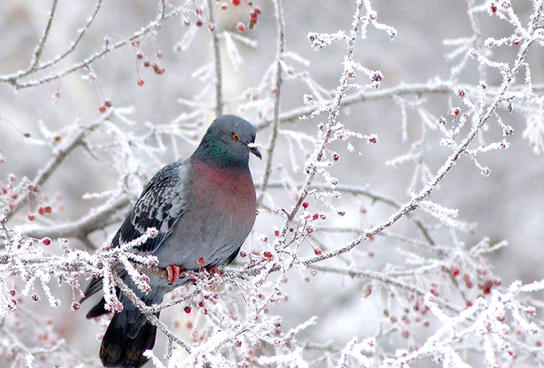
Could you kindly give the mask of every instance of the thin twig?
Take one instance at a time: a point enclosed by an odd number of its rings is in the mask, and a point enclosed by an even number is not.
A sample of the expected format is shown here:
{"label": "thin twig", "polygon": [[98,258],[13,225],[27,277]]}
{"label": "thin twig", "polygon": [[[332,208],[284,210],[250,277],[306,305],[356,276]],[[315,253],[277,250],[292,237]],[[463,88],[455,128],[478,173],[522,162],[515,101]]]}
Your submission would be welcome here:
{"label": "thin twig", "polygon": [[48,38],[52,23],[55,16],[58,0],[53,0],[52,6],[49,15],[47,23],[41,38],[34,52],[32,60],[30,64],[30,70],[34,70],[37,66],[39,64],[42,53]]}
{"label": "thin twig", "polygon": [[130,202],[129,198],[123,196],[96,209],[91,210],[89,214],[75,221],[54,226],[45,226],[27,227],[23,229],[23,232],[27,237],[42,238],[47,236],[53,238],[68,238],[73,237],[82,239],[94,231],[98,230],[103,224],[107,222],[112,215],[126,207]]}
{"label": "thin twig", "polygon": [[[71,66],[64,70],[51,74],[47,75],[42,78],[25,82],[20,82],[21,74],[26,72],[17,72],[12,74],[0,76],[0,83],[10,83],[14,88],[19,89],[33,87],[62,78],[67,75],[79,70],[87,67],[97,60],[103,57],[111,52],[130,44],[134,41],[151,32],[161,25],[163,21],[176,16],[185,11],[185,9],[190,1],[188,1],[183,5],[178,7],[163,16],[159,16],[144,27],[129,37],[111,45],[109,39],[106,38],[104,47],[99,51],[89,56],[82,61]],[[30,74],[29,72],[24,75]]]}
{"label": "thin twig", "polygon": [[264,176],[262,182],[261,190],[257,203],[261,203],[266,192],[271,173],[274,149],[275,149],[279,126],[279,119],[280,101],[282,81],[282,58],[285,46],[285,27],[282,0],[274,0],[275,10],[275,14],[277,25],[277,39],[276,68],[276,74],[274,90],[275,94],[272,131],[267,151],[267,159]]}
{"label": "thin twig", "polygon": [[216,104],[215,109],[216,117],[223,115],[222,83],[222,69],[221,58],[220,45],[217,30],[217,26],[215,22],[215,17],[213,7],[212,0],[207,0],[208,10],[208,14],[210,23],[209,28],[212,35],[213,51],[214,55],[215,75],[215,90]]}
{"label": "thin twig", "polygon": [[514,76],[524,61],[528,48],[534,42],[534,38],[522,45],[519,51],[513,68],[508,72],[503,81],[499,91],[500,92],[489,107],[484,115],[480,116],[478,123],[474,125],[468,135],[449,157],[426,186],[409,201],[404,204],[399,210],[394,213],[383,223],[367,230],[359,237],[344,246],[315,257],[310,258],[303,260],[303,264],[309,265],[327,259],[332,258],[349,251],[363,242],[367,240],[372,239],[379,233],[391,226],[404,216],[416,209],[421,201],[430,195],[443,178],[451,169],[466,150],[468,146],[476,136],[478,132],[492,115],[503,98],[504,93],[507,91],[514,78]]}
{"label": "thin twig", "polygon": [[178,337],[168,329],[168,327],[161,322],[153,313],[149,311],[149,307],[143,303],[133,291],[119,278],[115,272],[111,272],[115,282],[115,283],[121,290],[140,311],[145,315],[149,322],[156,326],[159,330],[165,334],[170,341],[174,342],[180,346],[184,348],[187,353],[191,353],[191,349],[190,345]]}
{"label": "thin twig", "polygon": [[[54,156],[46,165],[43,169],[39,171],[36,177],[32,180],[32,184],[34,187],[43,185],[73,150],[81,144],[87,136],[90,133],[103,122],[111,117],[111,112],[90,124],[81,126],[78,131],[72,139],[57,150]],[[6,216],[8,220],[12,217],[26,200],[26,196],[20,196],[14,204],[15,206],[13,210],[9,212]]]}

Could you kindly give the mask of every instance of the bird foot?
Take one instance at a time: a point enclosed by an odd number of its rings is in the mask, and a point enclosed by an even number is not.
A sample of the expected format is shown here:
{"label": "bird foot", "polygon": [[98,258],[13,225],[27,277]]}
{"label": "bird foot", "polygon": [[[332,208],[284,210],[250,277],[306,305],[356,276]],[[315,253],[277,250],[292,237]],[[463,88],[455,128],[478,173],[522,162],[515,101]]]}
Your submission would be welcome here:
{"label": "bird foot", "polygon": [[180,273],[183,269],[184,268],[178,265],[170,265],[166,267],[167,275],[167,277],[170,283],[174,284],[179,278]]}

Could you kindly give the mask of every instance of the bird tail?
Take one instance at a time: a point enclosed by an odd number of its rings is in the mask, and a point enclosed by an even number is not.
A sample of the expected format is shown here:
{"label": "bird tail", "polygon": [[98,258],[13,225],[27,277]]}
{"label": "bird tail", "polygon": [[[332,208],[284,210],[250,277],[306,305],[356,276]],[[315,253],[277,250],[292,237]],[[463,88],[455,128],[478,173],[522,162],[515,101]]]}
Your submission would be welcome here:
{"label": "bird tail", "polygon": [[[125,310],[115,313],[109,325],[102,341],[99,355],[102,362],[105,367],[120,367],[135,368],[140,367],[145,364],[148,360],[143,354],[145,350],[151,350],[154,346],[156,335],[156,327],[146,320],[146,316],[136,309]],[[159,313],[155,314],[158,318]]]}

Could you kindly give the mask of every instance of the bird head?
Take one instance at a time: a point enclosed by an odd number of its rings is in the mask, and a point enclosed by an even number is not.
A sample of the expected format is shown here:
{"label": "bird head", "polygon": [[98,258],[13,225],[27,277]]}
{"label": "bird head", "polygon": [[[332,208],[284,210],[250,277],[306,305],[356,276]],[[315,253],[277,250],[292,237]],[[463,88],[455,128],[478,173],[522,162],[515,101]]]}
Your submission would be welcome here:
{"label": "bird head", "polygon": [[232,115],[224,115],[215,119],[208,129],[194,155],[199,159],[207,161],[215,162],[223,166],[247,166],[250,152],[260,159],[263,157],[255,144],[255,130],[252,124],[242,118]]}

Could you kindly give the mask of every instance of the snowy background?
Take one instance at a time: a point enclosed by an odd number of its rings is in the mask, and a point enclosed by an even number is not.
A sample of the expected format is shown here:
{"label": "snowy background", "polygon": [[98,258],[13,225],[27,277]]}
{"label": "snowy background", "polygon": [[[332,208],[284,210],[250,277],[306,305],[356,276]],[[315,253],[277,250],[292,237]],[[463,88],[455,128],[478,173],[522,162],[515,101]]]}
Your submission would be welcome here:
{"label": "snowy background", "polygon": [[[78,219],[122,193],[134,201],[148,178],[167,162],[188,158],[215,115],[214,54],[206,1],[188,1],[184,11],[163,21],[139,39],[137,47],[128,43],[70,74],[29,88],[14,88],[5,77],[27,68],[49,17],[51,1],[0,2],[0,154],[0,186],[8,187],[10,174],[32,180],[79,127],[110,116],[64,159],[41,188],[38,200],[23,201],[6,224],[9,229],[52,228]],[[457,90],[461,87],[477,106],[480,81],[484,79],[489,90],[496,90],[503,80],[496,68],[482,65],[469,56],[471,47],[495,61],[514,64],[520,45],[485,48],[484,40],[518,34],[522,46],[528,37],[499,16],[509,17],[513,10],[525,28],[538,1],[497,1],[372,1],[379,22],[395,28],[396,38],[370,24],[364,40],[358,34],[353,61],[383,75],[383,81],[363,91],[371,98],[342,107],[338,121],[348,130],[378,137],[375,145],[353,136],[352,149],[342,140],[328,145],[329,173],[342,185],[356,186],[405,203],[429,181],[453,150],[439,143],[445,136],[437,121],[444,115],[449,130],[459,120],[452,108],[471,115],[457,143],[465,137],[473,120],[480,116],[466,105]],[[407,216],[384,232],[342,257],[318,263],[356,270],[371,270],[384,274],[428,267],[430,271],[419,271],[401,279],[426,291],[437,290],[438,296],[462,309],[479,296],[490,299],[474,278],[502,280],[501,293],[516,279],[526,283],[543,279],[543,244],[544,172],[542,158],[544,131],[542,93],[544,55],[541,34],[528,50],[525,61],[530,66],[534,96],[525,83],[525,67],[521,67],[513,85],[518,94],[511,98],[513,112],[503,99],[496,112],[515,132],[505,138],[494,114],[482,128],[469,149],[506,139],[510,147],[477,154],[479,164],[490,169],[488,177],[464,154],[427,199],[459,212],[457,229],[452,230],[419,208],[412,215],[423,222],[436,243],[450,249],[446,256],[433,256],[397,237],[426,240]],[[412,352],[445,323],[435,316],[416,313],[410,293],[367,277],[354,278],[300,266],[287,271],[287,282],[278,282],[289,301],[270,304],[269,316],[281,316],[282,334],[317,315],[318,323],[299,333],[296,346],[305,347],[301,356],[312,366],[336,366],[353,337],[376,337],[378,349],[364,353],[376,367],[399,355],[399,348]],[[242,250],[259,254],[270,247],[286,220],[280,209],[290,212],[300,193],[292,184],[305,182],[305,162],[319,141],[317,125],[327,121],[327,112],[305,120],[281,120],[282,115],[304,107],[306,94],[315,101],[332,99],[345,65],[346,43],[340,40],[321,50],[313,49],[308,33],[333,33],[343,30],[349,37],[356,1],[284,1],[285,50],[280,98],[280,121],[268,188],[253,231]],[[221,51],[224,112],[238,114],[260,127],[273,120],[277,35],[277,19],[273,1],[260,0],[220,9],[222,2],[212,1]],[[73,288],[51,281],[52,293],[63,301],[57,310],[49,305],[38,281],[35,292],[42,297],[37,303],[20,293],[25,284],[18,276],[4,276],[7,291],[17,289],[18,310],[2,315],[14,338],[0,338],[0,359],[6,366],[24,366],[20,358],[29,352],[21,347],[50,349],[60,337],[67,342],[53,352],[35,353],[34,366],[78,365],[78,353],[90,358],[84,365],[97,365],[98,337],[104,331],[105,321],[97,323],[83,319],[90,303],[73,312]],[[299,257],[306,258],[344,245],[364,230],[386,221],[396,208],[364,196],[344,192],[328,206],[323,197],[308,197],[308,214],[326,214],[326,220],[311,224],[315,231],[297,243]],[[457,356],[473,366],[529,366],[544,361],[541,330],[532,335],[514,326],[507,332],[488,331],[490,335],[519,337],[521,344],[506,349],[498,337],[490,344],[478,328],[467,338],[447,342],[435,352],[413,359],[412,366],[455,366]],[[73,66],[104,48],[105,38],[112,44],[126,40],[158,17],[160,1],[104,1],[80,43],[65,59],[46,70],[34,72],[16,82],[39,81]],[[41,58],[43,63],[66,51],[98,4],[60,1]],[[184,314],[183,303],[168,309],[161,319],[182,338],[196,344],[194,326],[209,324],[199,312]],[[69,247],[90,251],[108,243],[124,213],[121,209],[88,235],[70,237]],[[279,348],[245,345],[222,352],[228,361],[247,362],[250,349],[257,356],[280,356]],[[479,257],[467,251],[487,236],[491,245],[506,240],[509,245]],[[255,183],[262,183],[268,155],[250,163]],[[269,124],[257,132],[257,141],[266,153],[272,130]],[[302,359],[283,358],[284,363],[261,360],[258,366],[303,366]],[[50,336],[31,336],[28,315]],[[248,29],[248,20],[255,5],[262,10],[254,29]],[[344,366],[361,366],[364,359],[348,353]],[[160,334],[155,354],[162,362],[166,337]],[[362,86],[374,83],[360,70],[354,81]],[[142,65],[147,60],[166,69],[161,75]],[[219,289],[239,302],[240,289]],[[184,5],[182,1],[166,2],[166,13]],[[16,201],[7,194],[0,201],[3,209]],[[390,162],[409,152],[414,153],[398,166]],[[399,94],[405,86],[419,88],[419,93]],[[113,103],[105,114],[98,111],[106,99]],[[472,40],[452,58],[446,57],[473,36]],[[39,207],[52,206],[51,214],[39,215]],[[475,280],[472,288],[465,287],[464,274]],[[326,177],[318,174],[315,183],[325,183]],[[424,91],[440,85],[449,86],[437,91]],[[44,255],[58,254],[53,246]],[[425,134],[423,145],[413,145]],[[240,256],[234,266],[244,267]],[[243,33],[238,30],[239,21],[245,25]],[[384,98],[372,97],[384,90]],[[517,299],[525,304],[526,293]],[[347,95],[360,93],[355,87]],[[536,19],[537,30],[544,20]]]}

